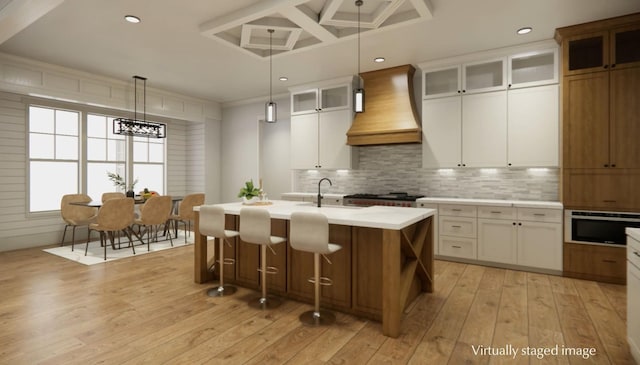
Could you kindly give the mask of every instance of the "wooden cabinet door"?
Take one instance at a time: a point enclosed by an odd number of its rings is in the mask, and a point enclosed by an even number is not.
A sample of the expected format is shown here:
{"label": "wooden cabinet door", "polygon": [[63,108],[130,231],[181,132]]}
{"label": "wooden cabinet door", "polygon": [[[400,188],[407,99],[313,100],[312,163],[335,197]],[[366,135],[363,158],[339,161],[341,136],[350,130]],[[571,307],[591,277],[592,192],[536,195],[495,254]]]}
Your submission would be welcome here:
{"label": "wooden cabinet door", "polygon": [[291,169],[311,169],[318,168],[318,112],[314,112],[310,114],[296,115],[291,117],[291,134],[290,138],[291,152]]}
{"label": "wooden cabinet door", "polygon": [[625,284],[626,280],[626,251],[624,246],[620,247],[616,247],[582,244],[564,243],[563,266],[564,276],[568,276],[585,279]]}
{"label": "wooden cabinet door", "polygon": [[[638,195],[637,188],[633,189],[630,185],[633,176],[638,175],[630,175],[628,170],[614,169],[565,169],[563,179],[563,202],[565,208],[582,209],[619,210],[628,210],[633,208],[634,201],[633,194]],[[636,193],[632,192],[634,189]]]}
{"label": "wooden cabinet door", "polygon": [[462,140],[462,99],[459,95],[450,97],[424,100],[422,111],[423,147],[423,168],[448,168],[461,166]]}
{"label": "wooden cabinet door", "polygon": [[578,35],[565,38],[562,43],[563,59],[563,75],[567,76],[602,71],[607,71],[609,62],[609,33],[605,31]]}
{"label": "wooden cabinet door", "polygon": [[519,167],[558,167],[558,148],[559,142],[558,85],[543,86],[509,90],[508,95],[508,166]]}
{"label": "wooden cabinet door", "polygon": [[562,224],[558,223],[549,223],[524,221],[518,223],[517,252],[517,264],[532,267],[556,270],[562,270]]}
{"label": "wooden cabinet door", "polygon": [[563,129],[564,139],[563,168],[600,168],[609,167],[609,73],[593,73],[582,75],[564,77],[564,114]]}
{"label": "wooden cabinet door", "polygon": [[462,161],[464,167],[505,167],[507,163],[507,96],[506,91],[497,91],[463,96],[462,104]]}
{"label": "wooden cabinet door", "polygon": [[610,72],[611,85],[610,112],[611,117],[610,122],[611,140],[610,144],[611,152],[611,159],[610,163],[612,167],[621,168],[640,168],[640,67],[616,70]]}
{"label": "wooden cabinet door", "polygon": [[517,264],[517,226],[514,221],[508,220],[486,219],[478,219],[478,251],[477,255],[479,260],[513,264]]}

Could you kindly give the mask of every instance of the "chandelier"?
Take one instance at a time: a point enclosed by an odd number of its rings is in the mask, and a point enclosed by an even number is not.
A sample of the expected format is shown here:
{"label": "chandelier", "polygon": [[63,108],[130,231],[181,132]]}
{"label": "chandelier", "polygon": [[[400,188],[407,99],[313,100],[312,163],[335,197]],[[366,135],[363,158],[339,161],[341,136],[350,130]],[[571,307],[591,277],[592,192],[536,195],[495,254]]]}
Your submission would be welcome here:
{"label": "chandelier", "polygon": [[[166,138],[166,124],[146,121],[146,78],[139,76],[133,76],[134,82],[134,118],[116,118],[113,122],[113,133],[115,134],[141,137]],[[143,81],[143,116],[142,120],[138,120],[137,116],[138,96],[137,89],[138,81]]]}

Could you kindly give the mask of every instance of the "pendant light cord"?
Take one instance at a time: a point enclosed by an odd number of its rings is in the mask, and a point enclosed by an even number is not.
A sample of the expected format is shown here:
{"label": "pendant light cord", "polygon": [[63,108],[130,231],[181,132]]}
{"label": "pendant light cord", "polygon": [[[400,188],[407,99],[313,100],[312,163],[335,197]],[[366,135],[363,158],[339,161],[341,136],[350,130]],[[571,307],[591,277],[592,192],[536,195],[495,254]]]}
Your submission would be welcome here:
{"label": "pendant light cord", "polygon": [[357,64],[358,74],[358,82],[359,88],[362,88],[362,86],[360,74],[360,26],[361,14],[360,9],[363,2],[362,0],[356,0],[355,4],[358,8],[357,17],[357,37],[358,55],[357,59],[358,65]]}
{"label": "pendant light cord", "polygon": [[270,48],[269,46],[270,54],[269,52],[270,60],[270,97],[269,101],[272,102],[272,57],[272,38],[274,30],[275,29],[268,29],[268,31],[270,34],[270,44],[269,42]]}

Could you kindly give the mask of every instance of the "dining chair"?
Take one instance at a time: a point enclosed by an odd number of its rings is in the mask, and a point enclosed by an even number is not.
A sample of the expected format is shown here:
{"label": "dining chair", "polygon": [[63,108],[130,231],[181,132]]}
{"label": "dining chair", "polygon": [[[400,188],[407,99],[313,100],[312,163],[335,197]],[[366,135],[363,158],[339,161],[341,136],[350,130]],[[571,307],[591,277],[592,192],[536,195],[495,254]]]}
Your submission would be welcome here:
{"label": "dining chair", "polygon": [[271,246],[279,243],[286,242],[286,237],[271,236],[271,219],[269,211],[263,208],[251,207],[244,207],[240,209],[240,229],[239,231],[241,240],[245,242],[260,245],[260,266],[258,269],[261,275],[260,281],[261,289],[261,297],[250,301],[249,305],[255,308],[264,309],[270,309],[278,307],[281,303],[277,298],[267,297],[267,287],[266,274],[276,274],[278,269],[267,265],[267,248],[271,249],[273,254],[276,255]]}
{"label": "dining chair", "polygon": [[[134,221],[134,202],[133,198],[117,198],[115,199],[107,199],[99,210],[96,218],[96,222],[89,225],[89,234],[85,250],[85,256],[87,255],[91,231],[98,231],[100,234],[100,241],[104,248],[104,260],[106,260],[107,242],[107,233],[123,232],[129,238],[129,242],[135,256],[135,250],[132,239],[130,226]],[[115,250],[115,246],[112,241],[111,247]]]}
{"label": "dining chair", "polygon": [[332,285],[332,281],[328,278],[320,276],[320,256],[328,255],[341,249],[340,245],[334,244],[329,242],[329,226],[327,217],[324,214],[315,212],[292,212],[290,219],[290,235],[289,239],[291,247],[296,250],[313,253],[314,257],[314,277],[308,281],[314,284],[314,310],[302,313],[299,317],[300,321],[306,324],[313,325],[326,325],[335,322],[335,315],[328,311],[320,310],[320,285]]}
{"label": "dining chair", "polygon": [[95,220],[97,213],[97,209],[95,208],[84,206],[70,204],[73,203],[87,203],[91,201],[91,197],[85,194],[67,194],[62,197],[61,202],[61,216],[65,223],[62,240],[60,246],[63,246],[67,230],[68,227],[72,226],[72,251],[74,250],[75,238],[75,229],[79,226],[87,226]]}
{"label": "dining chair", "polygon": [[193,209],[196,206],[200,206],[204,204],[205,198],[205,193],[194,193],[186,195],[180,203],[178,209],[178,214],[171,215],[169,220],[173,221],[176,238],[177,238],[178,223],[182,223],[184,226],[185,235],[184,239],[186,245],[187,241],[187,234],[191,229],[191,221],[193,221],[195,216]]}
{"label": "dining chair", "polygon": [[111,199],[122,198],[126,198],[126,196],[124,193],[120,192],[106,192],[102,194],[101,199],[103,203],[107,200]]}
{"label": "dining chair", "polygon": [[[150,240],[155,228],[155,238],[157,242],[158,227],[156,226],[165,224],[169,218],[172,208],[172,197],[167,195],[163,196],[154,196],[146,200],[146,201],[140,208],[140,217],[135,219],[134,220],[134,224],[144,228],[140,233],[140,237],[144,237],[145,233],[147,236],[148,251],[150,251]],[[173,245],[171,234],[168,234],[169,237],[172,247]]]}

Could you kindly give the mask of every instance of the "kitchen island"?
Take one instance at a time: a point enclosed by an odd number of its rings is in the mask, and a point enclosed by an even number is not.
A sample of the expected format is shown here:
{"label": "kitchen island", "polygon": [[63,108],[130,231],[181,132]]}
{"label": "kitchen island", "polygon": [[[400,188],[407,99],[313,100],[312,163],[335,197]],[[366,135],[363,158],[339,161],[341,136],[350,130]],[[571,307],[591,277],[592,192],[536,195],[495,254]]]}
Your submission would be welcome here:
{"label": "kitchen island", "polygon": [[[272,234],[288,237],[290,215],[296,211],[321,212],[327,216],[330,226],[330,241],[341,245],[343,249],[329,256],[331,266],[323,262],[322,275],[332,278],[334,285],[322,288],[322,305],[329,308],[381,321],[384,336],[399,337],[403,311],[421,292],[433,292],[434,227],[433,222],[434,209],[374,206],[368,207],[327,206],[319,208],[309,202],[273,201],[271,205],[260,206],[270,212],[272,220]],[[288,298],[309,302],[313,301],[312,285],[307,282],[313,270],[312,255],[291,249],[288,244],[273,246],[276,256],[269,255],[269,265],[279,266],[279,273],[268,278],[269,292]],[[254,289],[259,287],[257,268],[259,257],[259,246],[246,243],[236,237],[232,249],[225,250],[225,258],[234,258],[237,264],[225,266],[225,281]],[[195,227],[194,279],[196,283],[204,283],[214,279],[215,274],[208,271],[207,258],[207,238],[199,233],[199,207],[195,207]],[[220,204],[226,211],[226,229],[239,230],[239,213],[243,205],[239,203]]]}

